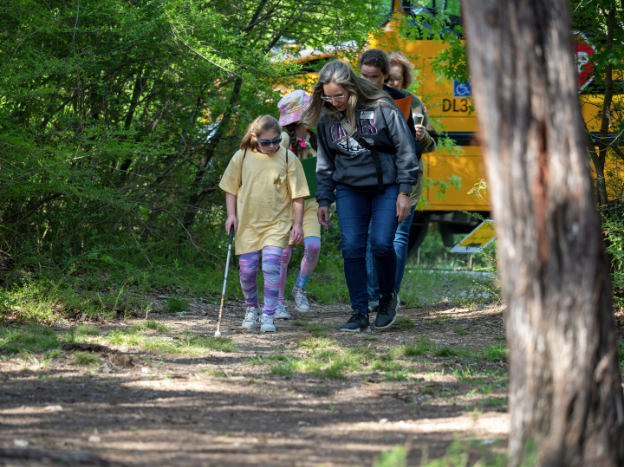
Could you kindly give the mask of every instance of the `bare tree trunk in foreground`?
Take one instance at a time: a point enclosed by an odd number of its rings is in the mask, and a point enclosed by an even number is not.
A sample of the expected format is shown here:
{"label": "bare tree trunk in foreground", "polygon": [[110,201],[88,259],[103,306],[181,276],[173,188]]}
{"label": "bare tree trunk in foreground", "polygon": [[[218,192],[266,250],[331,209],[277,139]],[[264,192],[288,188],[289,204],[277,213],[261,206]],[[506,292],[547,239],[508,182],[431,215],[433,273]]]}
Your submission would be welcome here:
{"label": "bare tree trunk in foreground", "polygon": [[564,0],[463,0],[463,13],[473,91],[478,114],[497,229],[502,286],[507,305],[507,330],[510,353],[510,467],[519,466],[535,447],[539,466],[623,466],[623,399],[613,321],[609,267],[601,239],[599,218],[592,189],[577,87],[568,3]]}

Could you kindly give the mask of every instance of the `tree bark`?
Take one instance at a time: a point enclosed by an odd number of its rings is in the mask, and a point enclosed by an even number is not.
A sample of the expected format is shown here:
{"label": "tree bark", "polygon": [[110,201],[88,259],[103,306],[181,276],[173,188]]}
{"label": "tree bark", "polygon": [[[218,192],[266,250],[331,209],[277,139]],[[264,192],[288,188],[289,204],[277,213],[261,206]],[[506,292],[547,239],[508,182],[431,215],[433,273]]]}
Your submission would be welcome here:
{"label": "tree bark", "polygon": [[497,234],[502,289],[505,297],[510,370],[510,467],[519,466],[535,446],[539,466],[623,466],[623,401],[612,310],[609,267],[601,239],[599,218],[593,194],[578,94],[570,19],[566,0],[501,0],[494,2],[463,0],[463,19],[472,84],[487,167]]}

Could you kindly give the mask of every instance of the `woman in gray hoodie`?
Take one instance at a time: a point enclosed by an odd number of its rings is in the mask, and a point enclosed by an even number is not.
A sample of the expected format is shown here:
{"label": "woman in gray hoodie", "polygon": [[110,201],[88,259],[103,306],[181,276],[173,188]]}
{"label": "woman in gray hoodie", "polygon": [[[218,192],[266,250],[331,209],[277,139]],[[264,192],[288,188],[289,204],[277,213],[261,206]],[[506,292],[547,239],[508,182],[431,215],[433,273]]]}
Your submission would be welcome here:
{"label": "woman in gray hoodie", "polygon": [[312,95],[312,102],[303,118],[310,126],[316,125],[318,142],[317,183],[318,218],[321,225],[328,226],[333,223],[329,220],[328,206],[336,200],[341,235],[345,274],[354,315],[341,327],[341,331],[358,332],[370,332],[368,309],[367,276],[365,258],[369,224],[371,223],[371,249],[378,273],[381,298],[374,328],[385,329],[392,325],[396,317],[396,295],[394,291],[396,260],[393,242],[398,223],[407,217],[411,209],[410,193],[418,181],[420,148],[410,132],[403,115],[387,94],[354,73],[347,63],[334,60],[323,67]]}

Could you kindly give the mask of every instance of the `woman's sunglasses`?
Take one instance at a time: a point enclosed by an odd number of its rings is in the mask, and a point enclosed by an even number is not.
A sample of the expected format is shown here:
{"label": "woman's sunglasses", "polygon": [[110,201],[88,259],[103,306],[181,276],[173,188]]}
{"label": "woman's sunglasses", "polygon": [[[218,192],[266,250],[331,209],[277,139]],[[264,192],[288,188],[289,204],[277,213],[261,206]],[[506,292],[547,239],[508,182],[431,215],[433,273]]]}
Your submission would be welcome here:
{"label": "woman's sunglasses", "polygon": [[282,140],[282,136],[278,138],[270,141],[265,141],[258,139],[257,139],[259,144],[262,146],[269,146],[275,144],[280,144]]}
{"label": "woman's sunglasses", "polygon": [[331,97],[325,96],[321,96],[321,99],[327,102],[331,103],[336,102],[340,102],[345,98],[345,94],[343,94],[343,95]]}

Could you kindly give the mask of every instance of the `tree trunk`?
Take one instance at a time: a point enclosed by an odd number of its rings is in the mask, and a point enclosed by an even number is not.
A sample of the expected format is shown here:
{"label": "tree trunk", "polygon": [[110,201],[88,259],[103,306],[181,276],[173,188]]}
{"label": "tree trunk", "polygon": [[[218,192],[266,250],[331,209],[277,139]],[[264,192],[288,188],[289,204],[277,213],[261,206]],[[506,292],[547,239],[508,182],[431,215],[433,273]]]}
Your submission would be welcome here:
{"label": "tree trunk", "polygon": [[623,401],[612,310],[609,268],[601,239],[599,218],[593,195],[578,95],[570,19],[566,0],[501,0],[494,2],[463,0],[463,15],[472,85],[487,166],[497,232],[502,290],[508,307],[506,312],[510,370],[510,466],[516,467],[527,458],[534,445],[538,456],[537,466],[623,466]]}

